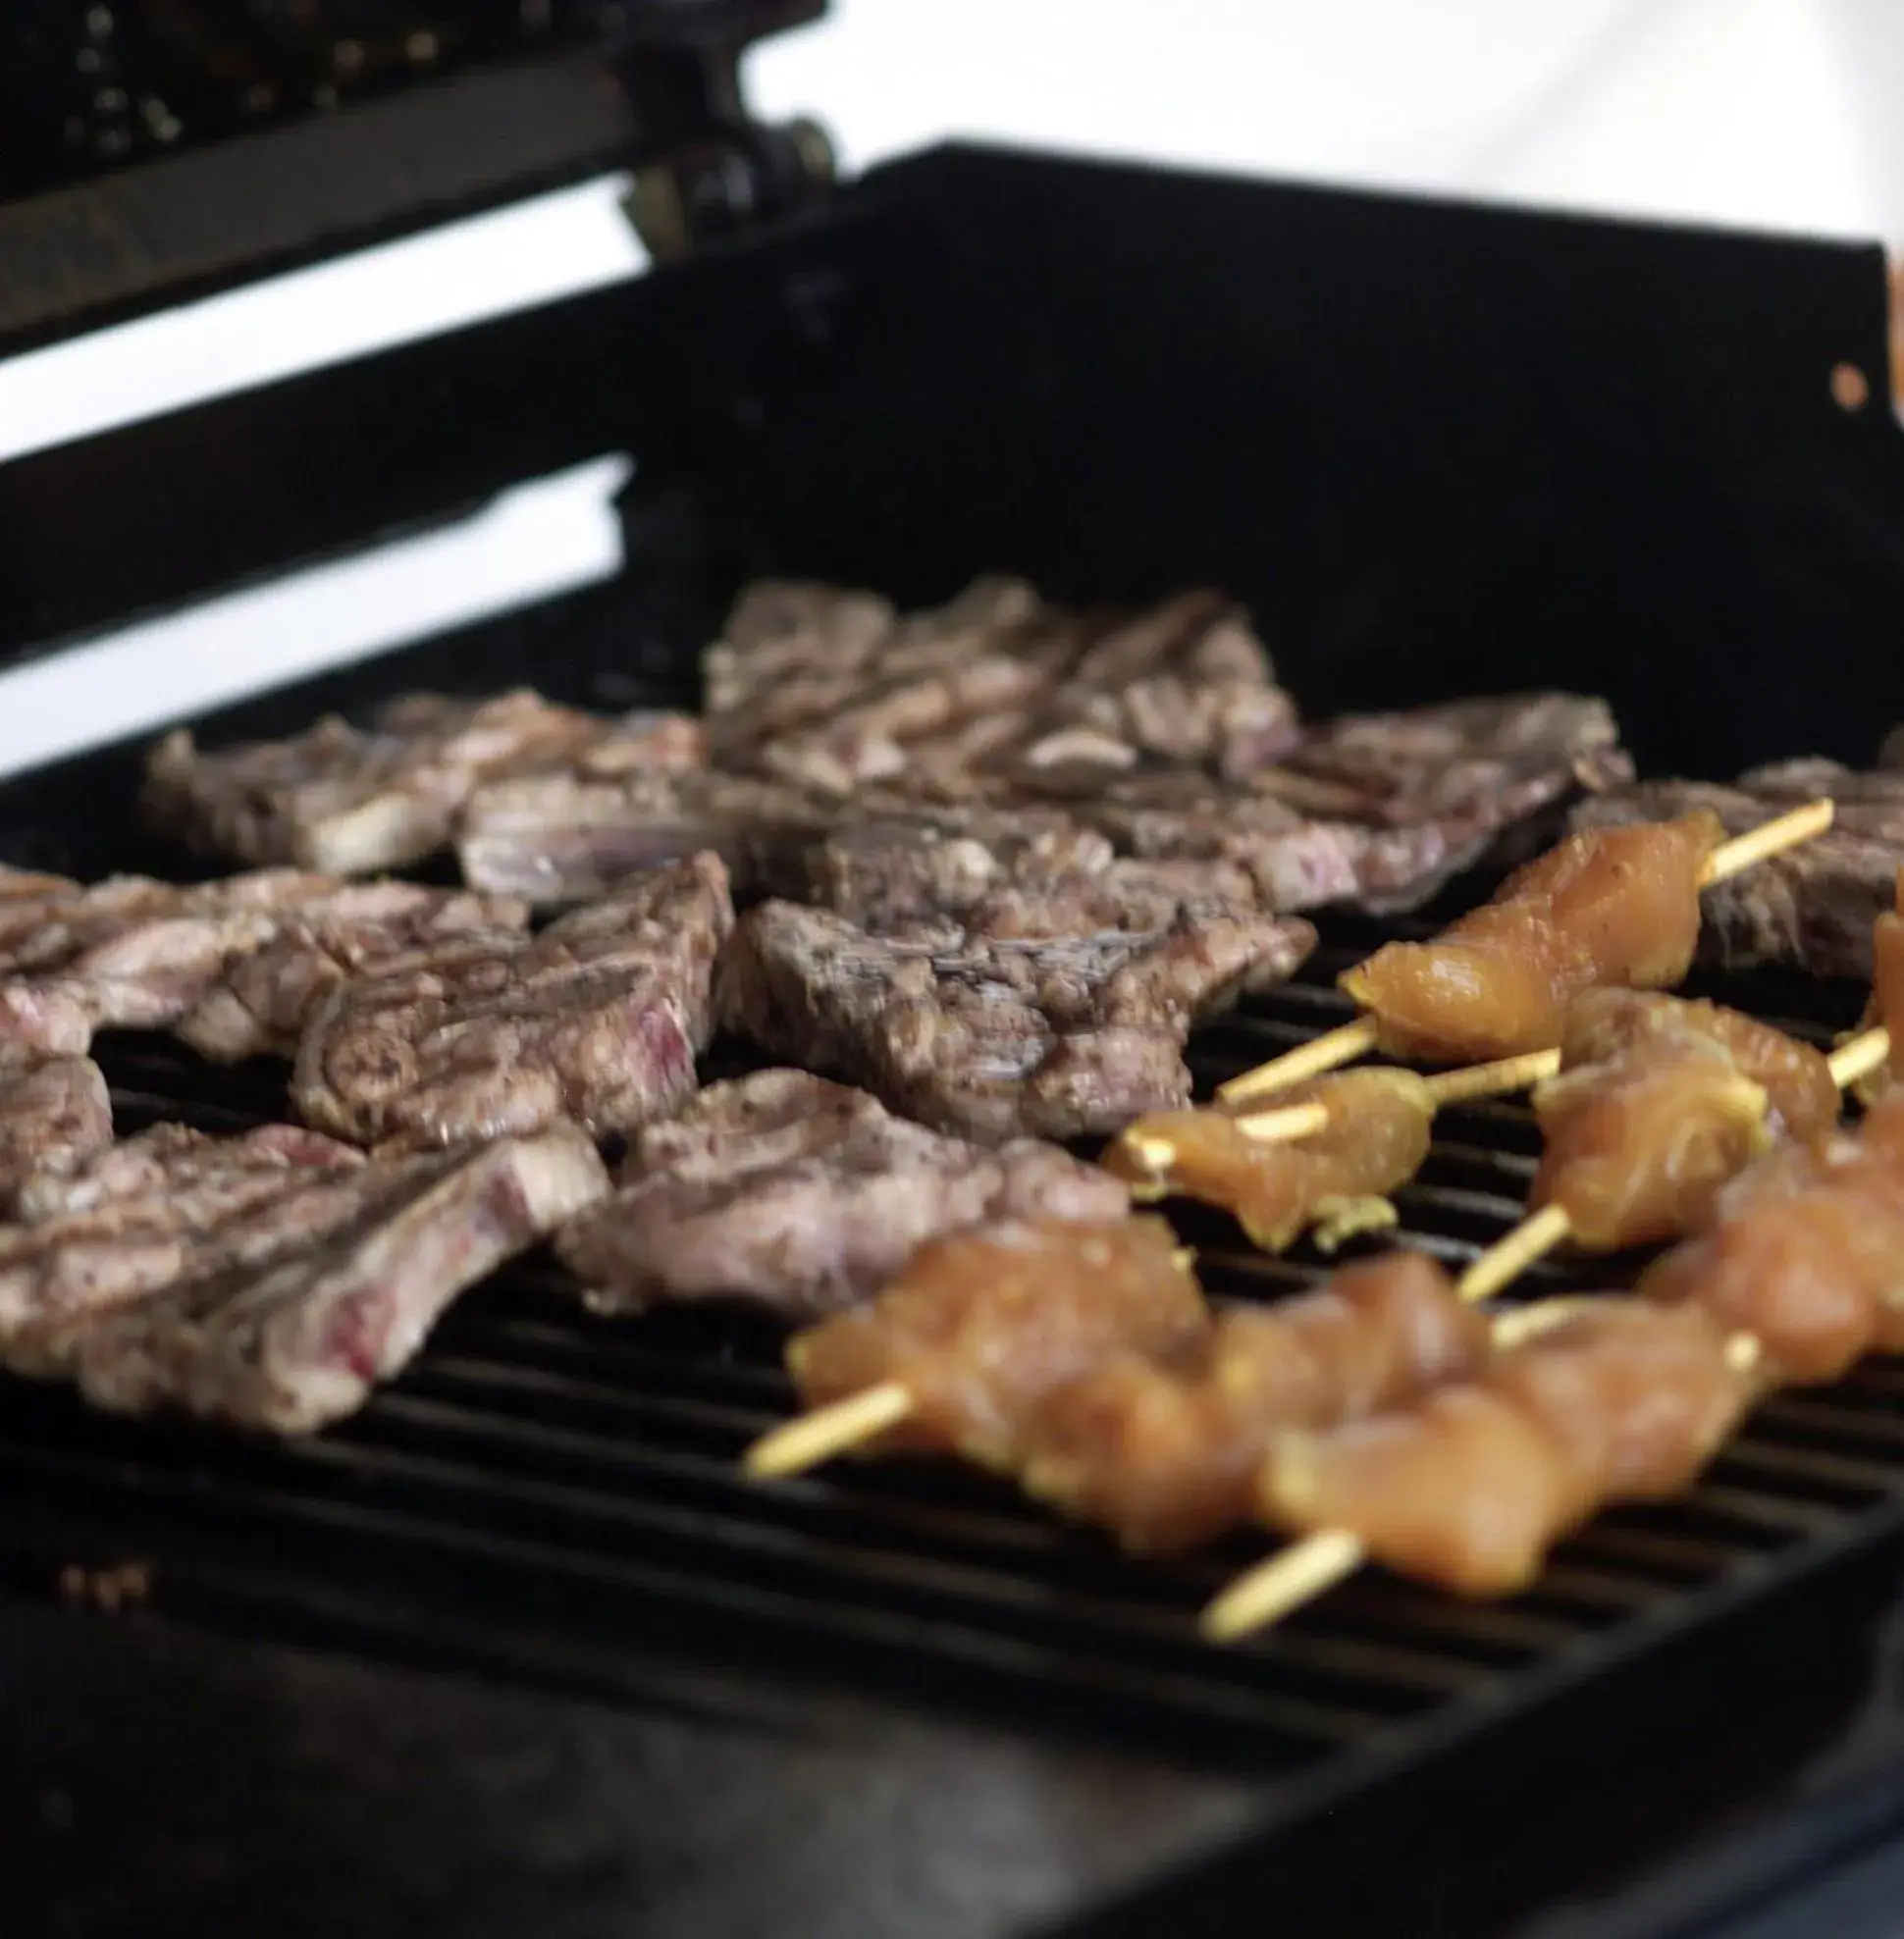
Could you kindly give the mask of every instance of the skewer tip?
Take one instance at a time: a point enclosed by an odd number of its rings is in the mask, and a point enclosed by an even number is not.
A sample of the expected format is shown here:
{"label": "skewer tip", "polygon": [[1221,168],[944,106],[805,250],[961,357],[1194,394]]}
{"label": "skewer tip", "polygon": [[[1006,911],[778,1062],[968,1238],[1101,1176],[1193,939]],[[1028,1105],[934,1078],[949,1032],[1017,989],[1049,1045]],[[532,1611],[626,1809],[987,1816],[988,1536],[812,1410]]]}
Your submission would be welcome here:
{"label": "skewer tip", "polygon": [[1873,1074],[1888,1060],[1890,1049],[1889,1031],[1881,1025],[1856,1033],[1838,1045],[1829,1056],[1828,1063],[1833,1082],[1841,1089],[1847,1088]]}
{"label": "skewer tip", "polygon": [[1353,1573],[1366,1557],[1360,1541],[1347,1530],[1325,1530],[1297,1542],[1237,1579],[1206,1605],[1197,1622],[1201,1635],[1212,1643],[1227,1644],[1283,1619]]}
{"label": "skewer tip", "polygon": [[1825,796],[1794,809],[1719,846],[1709,857],[1701,877],[1702,887],[1721,881],[1778,853],[1821,835],[1831,827],[1835,812],[1834,800]]}
{"label": "skewer tip", "polygon": [[904,1419],[913,1409],[912,1393],[900,1383],[887,1381],[802,1416],[763,1436],[743,1454],[743,1469],[757,1479],[781,1478],[803,1472],[854,1447]]}

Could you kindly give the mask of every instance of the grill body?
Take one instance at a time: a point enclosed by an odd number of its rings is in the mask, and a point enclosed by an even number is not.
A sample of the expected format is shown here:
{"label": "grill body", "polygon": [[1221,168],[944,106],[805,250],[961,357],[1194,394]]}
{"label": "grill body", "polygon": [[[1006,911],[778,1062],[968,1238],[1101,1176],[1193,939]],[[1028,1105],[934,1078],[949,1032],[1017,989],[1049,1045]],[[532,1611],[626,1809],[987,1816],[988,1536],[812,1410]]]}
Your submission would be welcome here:
{"label": "grill body", "polygon": [[[1572,1930],[1611,1933],[1749,1899],[1882,1828],[1890,1801],[1881,1618],[1904,1556],[1904,1374],[1878,1365],[1832,1392],[1772,1402],[1686,1502],[1599,1521],[1515,1603],[1478,1610],[1370,1578],[1236,1652],[1200,1648],[1188,1618],[1250,1544],[1164,1567],[1132,1564],[978,1478],[922,1466],[850,1468],[770,1492],[742,1482],[733,1456],[790,1404],[773,1328],[723,1314],[585,1321],[559,1274],[531,1260],[459,1306],[411,1374],[345,1428],[290,1447],[87,1415],[66,1392],[7,1384],[0,1411],[0,1690],[25,1721],[0,1756],[0,1795],[46,1827],[15,1882],[36,1930],[214,1911],[254,1929],[610,1932],[1413,1932],[1500,1930],[1585,1884],[1598,1896]],[[1208,577],[1253,603],[1291,684],[1314,712],[1552,683],[1608,693],[1649,769],[1706,772],[1801,750],[1867,757],[1895,701],[1882,646],[1904,614],[1897,432],[1830,401],[1834,362],[1883,367],[1882,269],[1875,251],[1627,229],[954,151],[877,175],[826,216],[616,290],[193,411],[0,469],[7,648],[45,641],[453,511],[532,470],[621,448],[639,465],[624,510],[630,567],[617,584],[250,703],[206,733],[274,732],[417,685],[479,691],[521,679],[599,705],[691,698],[693,653],[743,571],[828,572],[930,599],[979,568],[1021,569],[1061,595],[1135,596]],[[119,748],[0,787],[0,858],[84,873],[180,864],[131,831],[137,750]],[[1533,1165],[1527,1114],[1507,1104],[1450,1113],[1400,1235],[1460,1258],[1511,1224]],[[103,1047],[121,1121],[237,1128],[280,1110],[281,1073],[214,1074],[151,1039]],[[1344,918],[1298,980],[1196,1040],[1206,1083],[1343,1019],[1331,976],[1389,930]],[[1185,1222],[1218,1289],[1262,1298],[1316,1277],[1317,1259],[1252,1260],[1218,1221]],[[1857,991],[1773,978],[1716,992],[1821,1038],[1856,1018]],[[108,1623],[33,1604],[89,1599],[128,1562],[150,1570],[144,1598]],[[1744,1809],[1773,1810],[1780,1838],[1705,1846]]]}

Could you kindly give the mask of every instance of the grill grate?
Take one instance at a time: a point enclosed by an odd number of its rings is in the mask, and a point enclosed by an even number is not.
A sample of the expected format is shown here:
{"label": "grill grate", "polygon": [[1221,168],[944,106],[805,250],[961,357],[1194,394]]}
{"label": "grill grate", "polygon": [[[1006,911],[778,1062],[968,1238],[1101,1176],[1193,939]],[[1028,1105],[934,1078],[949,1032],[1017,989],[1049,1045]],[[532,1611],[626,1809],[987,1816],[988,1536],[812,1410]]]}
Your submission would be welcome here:
{"label": "grill grate", "polygon": [[[1127,1561],[1092,1533],[1057,1526],[1004,1485],[943,1465],[853,1464],[770,1489],[743,1479],[735,1456],[793,1403],[774,1326],[757,1316],[695,1309],[608,1322],[583,1315],[564,1274],[541,1258],[518,1262],[452,1311],[412,1372],[348,1424],[309,1442],[248,1441],[181,1422],[134,1423],[89,1413],[67,1390],[8,1382],[0,1419],[0,1580],[44,1595],[73,1567],[144,1561],[160,1609],[500,1668],[610,1696],[674,1681],[681,1663],[754,1709],[765,1700],[759,1662],[785,1666],[772,1687],[880,1689],[1138,1740],[1146,1752],[1271,1774],[1322,1773],[1344,1755],[1484,1717],[1559,1675],[1586,1674],[1650,1633],[1891,1515],[1904,1478],[1904,1367],[1876,1364],[1833,1391],[1772,1400],[1685,1501],[1606,1516],[1563,1546],[1535,1590],[1505,1605],[1471,1607],[1370,1573],[1274,1632],[1222,1651],[1196,1641],[1192,1613],[1257,1542],[1161,1565]],[[1525,1105],[1491,1101],[1449,1110],[1422,1178],[1399,1196],[1400,1239],[1462,1262],[1517,1218],[1537,1143]],[[127,1130],[172,1116],[226,1132],[281,1109],[283,1071],[263,1065],[220,1073],[165,1041],[126,1035],[99,1048]],[[1334,973],[1397,927],[1343,921],[1296,980],[1198,1035],[1192,1059],[1203,1086],[1343,1019]],[[1309,1251],[1263,1259],[1219,1216],[1190,1209],[1181,1221],[1216,1292],[1261,1298],[1315,1281],[1327,1265]],[[1821,1042],[1855,1019],[1857,993],[1770,978],[1725,994]],[[1617,1279],[1548,1262],[1526,1279],[1528,1296]]]}

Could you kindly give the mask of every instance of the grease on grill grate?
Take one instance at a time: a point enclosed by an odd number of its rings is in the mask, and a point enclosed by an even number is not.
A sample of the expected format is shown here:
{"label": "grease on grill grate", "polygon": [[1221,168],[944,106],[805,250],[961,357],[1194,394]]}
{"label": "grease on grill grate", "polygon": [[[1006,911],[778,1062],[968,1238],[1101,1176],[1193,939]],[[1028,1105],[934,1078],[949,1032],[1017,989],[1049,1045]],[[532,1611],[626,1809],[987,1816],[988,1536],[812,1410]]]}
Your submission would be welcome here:
{"label": "grease on grill grate", "polygon": [[[1512,1695],[1515,1682],[1573,1647],[1659,1615],[1678,1593],[1749,1578],[1767,1559],[1831,1534],[1904,1487],[1904,1370],[1876,1365],[1837,1389],[1772,1400],[1685,1501],[1607,1516],[1564,1546],[1536,1589],[1507,1605],[1471,1606],[1368,1573],[1279,1630],[1223,1651],[1195,1640],[1192,1613],[1256,1542],[1162,1565],[1127,1561],[1092,1533],[1058,1526],[1006,1486],[944,1465],[866,1462],[767,1489],[741,1477],[735,1456],[793,1404],[774,1326],[755,1316],[689,1310],[610,1323],[585,1317],[561,1273],[534,1259],[515,1265],[453,1311],[411,1373],[344,1427],[307,1443],[245,1441],[178,1422],[134,1423],[87,1413],[69,1392],[7,1382],[0,1428],[0,1579],[50,1595],[67,1567],[145,1562],[157,1609],[439,1661],[465,1661],[608,1696],[654,1689],[661,1666],[691,1659],[716,1678],[768,1662],[785,1678],[999,1707],[1013,1719],[1138,1736],[1143,1750],[1280,1772],[1315,1766],[1392,1724]],[[1403,1241],[1461,1263],[1517,1220],[1538,1144],[1525,1104],[1490,1101],[1446,1112],[1430,1164],[1398,1200]],[[171,1116],[224,1132],[281,1108],[281,1069],[214,1070],[162,1040],[123,1036],[100,1046],[126,1130]],[[1333,975],[1391,928],[1342,922],[1297,980],[1199,1034],[1191,1058],[1203,1088],[1346,1017]],[[1251,1254],[1225,1220],[1190,1208],[1180,1220],[1217,1294],[1270,1297],[1318,1279],[1327,1263],[1304,1249],[1279,1260]],[[1856,1020],[1857,992],[1771,977],[1723,994],[1820,1042]],[[1528,1277],[1525,1295],[1618,1281],[1621,1261],[1575,1270],[1548,1262]]]}

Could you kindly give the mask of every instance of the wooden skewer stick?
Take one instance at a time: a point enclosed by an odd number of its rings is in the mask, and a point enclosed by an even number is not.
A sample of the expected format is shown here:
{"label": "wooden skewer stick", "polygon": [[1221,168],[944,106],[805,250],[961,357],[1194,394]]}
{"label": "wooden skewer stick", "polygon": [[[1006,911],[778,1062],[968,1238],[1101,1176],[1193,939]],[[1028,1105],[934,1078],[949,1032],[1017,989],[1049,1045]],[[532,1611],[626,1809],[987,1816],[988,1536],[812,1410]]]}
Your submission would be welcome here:
{"label": "wooden skewer stick", "polygon": [[[1355,1573],[1368,1558],[1359,1537],[1345,1529],[1325,1529],[1298,1540],[1234,1581],[1206,1605],[1199,1618],[1199,1630],[1208,1641],[1227,1644],[1284,1619]],[[1528,1322],[1556,1323],[1586,1302],[1560,1298],[1507,1316],[1497,1331],[1497,1341],[1505,1346],[1535,1336],[1545,1325]],[[1751,1375],[1761,1362],[1762,1348],[1756,1336],[1741,1333],[1728,1337],[1723,1351],[1729,1369],[1742,1379]],[[1560,1308],[1549,1322],[1544,1309],[1550,1305]]]}
{"label": "wooden skewer stick", "polygon": [[913,1411],[913,1395],[901,1382],[887,1381],[801,1416],[764,1436],[747,1450],[743,1462],[746,1473],[757,1478],[778,1478],[797,1473],[826,1461],[905,1419]]}
{"label": "wooden skewer stick", "polygon": [[[1233,1078],[1218,1088],[1217,1097],[1227,1105],[1275,1092],[1351,1061],[1377,1047],[1379,1032],[1374,1018],[1360,1017]],[[1725,880],[1758,863],[1818,836],[1831,827],[1835,804],[1828,798],[1820,798],[1768,821],[1713,850],[1701,874],[1701,888]]]}
{"label": "wooden skewer stick", "polygon": [[[1255,1142],[1296,1142],[1326,1127],[1330,1119],[1329,1106],[1319,1101],[1239,1115],[1235,1123]],[[1153,1162],[1155,1152],[1166,1147],[1167,1141],[1161,1138],[1138,1139],[1145,1148],[1146,1162]],[[1172,1160],[1167,1158],[1162,1161],[1166,1167]]]}
{"label": "wooden skewer stick", "polygon": [[[1437,1108],[1480,1097],[1505,1094],[1530,1086],[1559,1072],[1560,1053],[1557,1050],[1543,1050],[1498,1061],[1445,1072],[1423,1080]],[[1319,1099],[1300,1104],[1237,1114],[1234,1121],[1255,1142],[1296,1142],[1327,1127],[1331,1109]],[[1146,1164],[1160,1170],[1171,1161],[1163,1155],[1167,1140],[1138,1133],[1136,1141]]]}
{"label": "wooden skewer stick", "polygon": [[1841,1043],[1827,1059],[1834,1082],[1842,1091],[1880,1068],[1889,1058],[1890,1042],[1888,1030],[1881,1025],[1863,1031]]}
{"label": "wooden skewer stick", "polygon": [[1492,1062],[1447,1071],[1426,1078],[1426,1086],[1438,1108],[1485,1096],[1504,1095],[1528,1087],[1558,1074],[1560,1067],[1560,1049],[1545,1049]]}
{"label": "wooden skewer stick", "polygon": [[1306,1042],[1280,1057],[1244,1073],[1218,1086],[1217,1099],[1229,1105],[1291,1087],[1364,1055],[1377,1047],[1379,1032],[1374,1019],[1365,1015]]}

